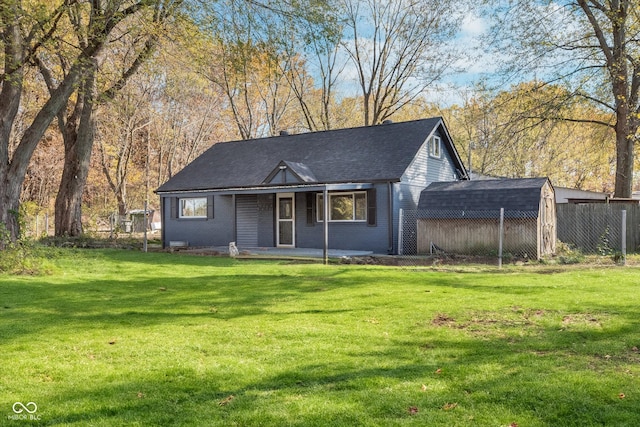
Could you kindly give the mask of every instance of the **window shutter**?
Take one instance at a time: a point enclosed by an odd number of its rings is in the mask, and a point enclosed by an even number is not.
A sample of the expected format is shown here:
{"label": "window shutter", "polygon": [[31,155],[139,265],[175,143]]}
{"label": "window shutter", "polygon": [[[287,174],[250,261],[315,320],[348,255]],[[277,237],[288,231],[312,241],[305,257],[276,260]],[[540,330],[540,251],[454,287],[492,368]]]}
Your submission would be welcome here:
{"label": "window shutter", "polygon": [[309,192],[307,193],[306,194],[306,219],[307,225],[312,226],[313,226],[315,222],[314,219],[314,205],[315,193],[311,193]]}
{"label": "window shutter", "polygon": [[170,216],[173,220],[174,219],[178,217],[178,198],[176,197],[170,197]]}
{"label": "window shutter", "polygon": [[370,226],[377,226],[376,210],[377,200],[376,193],[376,189],[375,188],[367,190],[367,224]]}
{"label": "window shutter", "polygon": [[209,219],[213,219],[214,217],[214,197],[215,196],[211,195],[207,197],[207,218]]}

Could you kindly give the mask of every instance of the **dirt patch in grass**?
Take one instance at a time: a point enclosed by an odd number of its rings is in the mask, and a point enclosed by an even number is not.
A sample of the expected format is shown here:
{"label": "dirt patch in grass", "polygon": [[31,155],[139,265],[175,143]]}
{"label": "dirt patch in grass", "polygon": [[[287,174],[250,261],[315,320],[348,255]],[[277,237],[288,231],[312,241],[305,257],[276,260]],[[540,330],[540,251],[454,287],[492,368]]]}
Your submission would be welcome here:
{"label": "dirt patch in grass", "polygon": [[579,313],[577,314],[573,314],[565,315],[562,320],[562,325],[579,324],[588,324],[601,326],[601,324],[597,317],[589,313]]}
{"label": "dirt patch in grass", "polygon": [[445,326],[452,327],[456,325],[457,324],[454,318],[451,317],[445,314],[437,314],[431,322],[432,325],[437,326]]}
{"label": "dirt patch in grass", "polygon": [[504,337],[504,331],[517,330],[520,334],[528,329],[532,331],[536,328],[538,320],[542,319],[547,314],[544,310],[534,309],[521,310],[517,307],[508,312],[482,312],[470,313],[468,319],[459,321],[446,314],[439,313],[430,321],[430,325],[437,327],[444,327],[466,331],[474,335],[483,336],[493,336],[497,334]]}
{"label": "dirt patch in grass", "polygon": [[497,257],[484,256],[459,255],[452,254],[444,256],[440,255],[426,256],[412,256],[390,255],[378,255],[347,257],[341,259],[341,263],[346,264],[369,265],[402,266],[430,266],[434,267],[446,265],[453,266],[477,264],[491,266],[497,265]]}

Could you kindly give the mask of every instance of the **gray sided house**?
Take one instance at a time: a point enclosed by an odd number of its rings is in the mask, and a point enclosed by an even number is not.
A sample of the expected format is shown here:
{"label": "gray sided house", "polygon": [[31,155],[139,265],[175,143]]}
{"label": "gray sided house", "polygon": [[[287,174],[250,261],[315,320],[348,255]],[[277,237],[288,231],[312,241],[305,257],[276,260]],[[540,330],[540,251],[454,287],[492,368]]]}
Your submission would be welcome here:
{"label": "gray sided house", "polygon": [[520,179],[498,179],[488,180],[432,183],[420,194],[417,230],[417,241],[418,253],[429,253],[434,246],[446,252],[463,253],[497,252],[499,244],[499,227],[500,209],[504,208],[503,225],[503,242],[505,251],[518,255],[526,255],[535,259],[555,253],[557,229],[556,208],[554,188],[548,178],[524,178]]}
{"label": "gray sided house", "polygon": [[238,248],[275,247],[362,250],[377,253],[396,253],[399,209],[416,209],[421,191],[433,182],[467,179],[464,167],[442,119],[437,118],[365,127],[298,134],[216,144],[156,190],[161,200],[163,246],[168,247],[173,242],[184,242],[193,247],[224,246],[236,241]]}

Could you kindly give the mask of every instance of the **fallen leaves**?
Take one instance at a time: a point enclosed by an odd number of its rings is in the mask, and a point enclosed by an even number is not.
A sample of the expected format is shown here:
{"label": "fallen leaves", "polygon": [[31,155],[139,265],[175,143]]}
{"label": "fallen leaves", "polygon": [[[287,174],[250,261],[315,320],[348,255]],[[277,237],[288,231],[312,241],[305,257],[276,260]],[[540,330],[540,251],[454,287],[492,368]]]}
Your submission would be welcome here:
{"label": "fallen leaves", "polygon": [[218,403],[219,406],[224,406],[230,403],[235,398],[234,395],[229,395],[229,396],[225,398]]}
{"label": "fallen leaves", "polygon": [[458,405],[457,403],[445,403],[442,408],[443,410],[448,411],[455,409]]}
{"label": "fallen leaves", "polygon": [[416,406],[412,406],[408,408],[408,410],[409,414],[413,415],[417,414],[419,410],[418,409]]}
{"label": "fallen leaves", "polygon": [[619,399],[625,399],[626,397],[627,396],[623,393],[619,393],[619,396],[618,394]]}

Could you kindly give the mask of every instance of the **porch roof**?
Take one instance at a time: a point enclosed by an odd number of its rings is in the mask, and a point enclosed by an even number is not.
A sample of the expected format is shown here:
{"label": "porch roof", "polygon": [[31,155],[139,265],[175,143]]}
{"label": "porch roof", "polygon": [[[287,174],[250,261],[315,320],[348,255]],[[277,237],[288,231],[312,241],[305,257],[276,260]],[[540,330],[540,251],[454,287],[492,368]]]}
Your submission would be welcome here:
{"label": "porch roof", "polygon": [[[373,183],[337,183],[335,184],[304,184],[282,185],[260,186],[231,188],[207,190],[190,190],[180,191],[180,194],[209,193],[214,193],[220,195],[243,194],[262,194],[285,193],[308,192],[320,192],[325,190],[330,191],[339,191],[362,190],[373,188]],[[159,190],[158,194],[163,194]]]}

